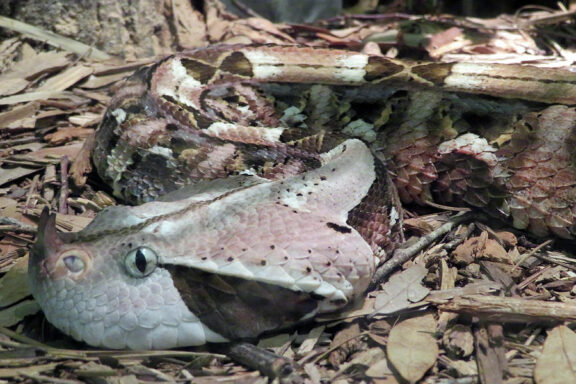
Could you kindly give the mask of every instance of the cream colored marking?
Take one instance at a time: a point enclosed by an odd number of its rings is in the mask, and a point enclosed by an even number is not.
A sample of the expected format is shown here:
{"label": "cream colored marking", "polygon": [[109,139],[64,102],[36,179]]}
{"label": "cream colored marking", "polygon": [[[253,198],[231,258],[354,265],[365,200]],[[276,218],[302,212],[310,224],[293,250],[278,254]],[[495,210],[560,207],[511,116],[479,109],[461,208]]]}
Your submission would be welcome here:
{"label": "cream colored marking", "polygon": [[123,109],[120,108],[113,110],[111,113],[112,116],[114,116],[118,124],[122,124],[125,120],[127,115],[125,111]]}
{"label": "cream colored marking", "polygon": [[148,150],[151,153],[159,155],[167,158],[171,158],[173,153],[171,149],[170,148],[158,146],[157,145],[152,147]]}
{"label": "cream colored marking", "polygon": [[334,77],[339,80],[346,82],[357,83],[362,83],[366,82],[364,78],[366,72],[364,69],[348,68],[336,68],[333,72]]}
{"label": "cream colored marking", "polygon": [[[158,88],[158,94],[161,96],[169,96],[185,104],[193,107],[197,107],[192,101],[185,96],[186,92],[182,91],[189,90],[197,90],[202,88],[202,84],[197,80],[187,74],[186,68],[184,67],[179,59],[174,58],[170,62],[170,67],[173,78],[172,80],[163,79],[162,84]],[[177,86],[179,86],[179,91],[175,92]]]}
{"label": "cream colored marking", "polygon": [[438,154],[447,154],[456,151],[465,151],[479,158],[492,166],[496,166],[498,163],[498,158],[494,153],[497,149],[490,145],[486,139],[472,133],[466,133],[454,139],[441,143],[438,147]]}
{"label": "cream colored marking", "polygon": [[258,79],[274,79],[282,75],[283,71],[281,67],[270,65],[254,65],[253,68],[254,77]]}
{"label": "cream colored marking", "polygon": [[477,135],[473,133],[466,133],[454,139],[441,143],[438,148],[438,152],[441,154],[446,154],[458,149],[466,147],[467,148],[475,153],[488,152],[496,152],[496,148],[492,147],[485,138],[482,138]]}
{"label": "cream colored marking", "polygon": [[267,54],[267,53],[256,50],[247,50],[242,52],[250,62],[253,66],[252,70],[253,70],[254,77],[262,79],[273,79],[277,77],[283,73],[283,70],[276,64],[282,64],[281,60],[276,57],[277,56]]}
{"label": "cream colored marking", "polygon": [[387,235],[390,235],[393,227],[398,221],[400,217],[398,212],[394,206],[392,206],[389,216],[390,221],[389,226],[390,227],[388,231],[387,230]]}
{"label": "cream colored marking", "polygon": [[268,54],[268,53],[258,50],[242,50],[241,53],[243,53],[248,60],[253,64],[281,64],[282,62],[277,56]]}
{"label": "cream colored marking", "polygon": [[[278,142],[281,136],[285,129],[280,127],[275,128],[255,127],[246,127],[246,129],[250,129],[257,133],[258,137],[265,140],[272,142]],[[235,124],[222,122],[215,122],[208,127],[205,131],[213,135],[213,136],[220,137],[220,135],[225,134],[230,131],[233,132],[238,130]]]}
{"label": "cream colored marking", "polygon": [[451,74],[445,78],[444,82],[444,86],[449,87],[454,87],[465,90],[465,89],[474,90],[481,90],[485,88],[485,86],[483,86],[484,80],[480,77],[475,78],[469,74]]}
{"label": "cream colored marking", "polygon": [[455,63],[451,69],[451,74],[457,74],[480,75],[485,75],[494,76],[494,68],[490,66],[485,64],[465,63]]}
{"label": "cream colored marking", "polygon": [[351,55],[343,55],[335,57],[335,62],[337,66],[342,66],[350,68],[355,68],[364,69],[368,63],[369,56],[364,54],[355,54]]}

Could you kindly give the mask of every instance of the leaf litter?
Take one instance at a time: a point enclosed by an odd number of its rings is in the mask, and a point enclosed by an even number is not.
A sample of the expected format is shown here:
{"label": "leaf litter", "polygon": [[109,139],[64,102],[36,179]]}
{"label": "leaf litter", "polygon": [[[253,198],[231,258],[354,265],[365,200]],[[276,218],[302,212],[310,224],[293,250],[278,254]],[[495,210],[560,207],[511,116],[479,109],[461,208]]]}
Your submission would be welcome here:
{"label": "leaf litter", "polygon": [[[305,383],[395,383],[404,382],[561,383],[576,382],[576,337],[572,329],[576,319],[576,263],[572,257],[549,241],[533,243],[516,232],[499,232],[475,223],[455,225],[449,233],[398,267],[396,272],[367,295],[361,307],[321,319],[321,323],[278,335],[260,344],[298,363]],[[101,208],[116,201],[92,183],[72,188],[62,178],[62,167],[78,155],[83,141],[96,127],[114,88],[137,68],[158,59],[150,56],[123,62],[95,49],[93,56],[85,55],[86,45],[19,22],[18,32],[0,43],[0,382],[107,383],[129,383],[143,381],[165,381],[265,383],[265,377],[205,348],[146,352],[93,350],[66,337],[46,323],[26,288],[26,260],[29,246],[33,243],[37,219],[43,205],[56,206],[62,194],[67,211],[57,215],[60,230],[76,231],[86,225]],[[440,61],[527,63],[549,67],[570,67],[574,55],[570,41],[557,42],[559,33],[573,32],[572,9],[518,11],[517,15],[483,19],[437,13],[434,17],[362,3],[364,13],[345,15],[310,25],[274,23],[255,16],[242,19],[227,12],[220,2],[207,1],[204,9],[195,8],[184,0],[171,0],[165,8],[174,26],[174,46],[181,49],[205,46],[208,42],[302,44],[359,49],[362,45],[392,57],[407,49]],[[419,236],[438,228],[450,216],[408,214],[407,231]],[[60,49],[47,48],[37,41],[46,41]]]}

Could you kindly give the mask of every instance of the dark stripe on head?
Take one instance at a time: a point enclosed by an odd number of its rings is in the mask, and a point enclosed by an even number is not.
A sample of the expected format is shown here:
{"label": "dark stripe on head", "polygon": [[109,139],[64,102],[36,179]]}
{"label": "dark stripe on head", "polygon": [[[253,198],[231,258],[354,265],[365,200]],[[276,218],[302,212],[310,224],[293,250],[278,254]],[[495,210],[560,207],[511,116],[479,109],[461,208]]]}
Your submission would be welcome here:
{"label": "dark stripe on head", "polygon": [[252,65],[242,52],[235,52],[230,55],[226,57],[223,61],[221,65],[221,69],[226,72],[246,77],[253,77],[254,73],[253,72]]}
{"label": "dark stripe on head", "polygon": [[183,58],[181,60],[182,64],[186,69],[188,75],[199,81],[202,84],[207,84],[213,77],[216,71],[216,68],[207,64],[195,60]]}
{"label": "dark stripe on head", "polygon": [[450,63],[432,63],[430,64],[425,64],[416,66],[412,68],[412,72],[422,78],[433,83],[434,85],[441,86],[444,84],[444,80],[451,74],[451,70],[454,64]]}

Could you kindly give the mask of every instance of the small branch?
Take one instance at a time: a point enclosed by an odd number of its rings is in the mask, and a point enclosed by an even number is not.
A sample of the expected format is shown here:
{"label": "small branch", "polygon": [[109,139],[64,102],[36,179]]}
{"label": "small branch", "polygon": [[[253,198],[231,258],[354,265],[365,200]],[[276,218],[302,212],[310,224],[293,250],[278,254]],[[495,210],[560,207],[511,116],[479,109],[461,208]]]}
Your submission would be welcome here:
{"label": "small branch", "polygon": [[488,318],[493,322],[497,321],[526,323],[531,322],[561,322],[576,321],[576,305],[565,303],[496,296],[476,295],[458,297],[448,301],[444,300],[424,300],[438,305],[438,309],[442,311],[470,314],[481,319]]}
{"label": "small branch", "polygon": [[303,383],[303,379],[297,372],[293,361],[289,359],[279,356],[267,350],[245,342],[239,342],[221,346],[224,353],[231,359],[249,368],[257,370],[270,379],[278,379],[280,383],[292,384]]}
{"label": "small branch", "polygon": [[397,268],[413,257],[432,243],[452,230],[456,226],[463,222],[470,220],[474,217],[473,215],[467,213],[455,216],[441,226],[426,235],[421,237],[417,242],[405,248],[398,249],[394,252],[392,257],[378,268],[375,273],[372,280],[372,286],[376,286],[392,273]]}
{"label": "small branch", "polygon": [[69,192],[68,177],[68,173],[69,161],[67,156],[63,156],[60,161],[61,181],[61,185],[59,197],[58,212],[62,214],[68,214],[67,197],[68,199]]}
{"label": "small branch", "polygon": [[52,32],[12,19],[0,15],[0,27],[18,32],[30,38],[44,42],[57,48],[72,52],[90,59],[97,60],[106,60],[111,58],[111,56],[104,52],[69,38],[64,37]]}

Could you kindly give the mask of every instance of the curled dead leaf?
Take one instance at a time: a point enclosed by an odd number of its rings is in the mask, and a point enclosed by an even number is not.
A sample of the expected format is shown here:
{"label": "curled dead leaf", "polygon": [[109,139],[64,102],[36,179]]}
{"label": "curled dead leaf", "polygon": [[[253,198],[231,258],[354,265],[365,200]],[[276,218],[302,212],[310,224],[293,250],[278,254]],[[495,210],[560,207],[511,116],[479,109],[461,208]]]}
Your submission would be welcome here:
{"label": "curled dead leaf", "polygon": [[436,340],[433,335],[436,331],[437,327],[436,321],[433,314],[424,314],[424,315],[407,319],[402,321],[392,328],[388,341],[387,348],[387,354],[390,361],[402,377],[410,382],[416,382],[422,378],[425,374],[435,363],[438,357],[439,350]]}

